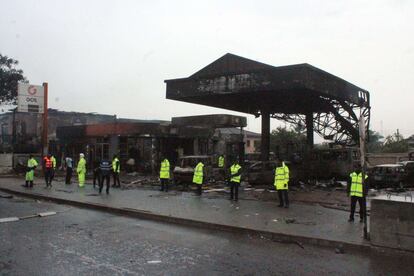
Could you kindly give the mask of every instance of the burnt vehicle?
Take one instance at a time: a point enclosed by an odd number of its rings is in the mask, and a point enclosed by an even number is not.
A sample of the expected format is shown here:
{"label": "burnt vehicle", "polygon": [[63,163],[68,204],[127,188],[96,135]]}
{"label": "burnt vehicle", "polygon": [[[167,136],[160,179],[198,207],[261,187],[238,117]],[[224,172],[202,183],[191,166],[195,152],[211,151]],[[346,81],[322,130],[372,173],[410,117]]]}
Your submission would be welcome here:
{"label": "burnt vehicle", "polygon": [[186,183],[192,183],[193,176],[195,167],[199,161],[203,162],[205,171],[205,178],[206,182],[213,180],[220,176],[220,169],[213,166],[214,162],[213,156],[201,155],[195,155],[191,156],[184,156],[179,159],[173,171],[173,180],[176,185]]}
{"label": "burnt vehicle", "polygon": [[[271,161],[258,161],[252,164],[248,167],[247,174],[248,181],[250,185],[274,185],[274,171],[278,162],[273,160]],[[297,179],[296,174],[296,170],[294,166],[288,161],[284,161],[289,168],[290,179],[289,184],[294,184],[295,180]]]}
{"label": "burnt vehicle", "polygon": [[382,165],[378,165],[372,168],[368,173],[370,186],[377,188],[400,188],[404,187],[404,184],[406,180],[406,173],[403,164],[384,164]]}
{"label": "burnt vehicle", "polygon": [[403,161],[401,162],[396,163],[402,165],[403,165],[406,177],[404,182],[405,186],[410,186],[410,187],[414,186],[414,161]]}

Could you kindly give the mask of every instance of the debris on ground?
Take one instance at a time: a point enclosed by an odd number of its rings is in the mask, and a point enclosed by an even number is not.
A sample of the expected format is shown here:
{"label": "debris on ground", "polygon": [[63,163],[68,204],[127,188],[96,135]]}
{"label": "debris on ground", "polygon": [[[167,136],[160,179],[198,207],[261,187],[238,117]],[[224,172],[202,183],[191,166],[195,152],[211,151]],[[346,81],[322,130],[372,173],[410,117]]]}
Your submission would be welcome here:
{"label": "debris on ground", "polygon": [[343,245],[339,245],[336,249],[335,247],[335,253],[338,254],[344,254],[344,250]]}

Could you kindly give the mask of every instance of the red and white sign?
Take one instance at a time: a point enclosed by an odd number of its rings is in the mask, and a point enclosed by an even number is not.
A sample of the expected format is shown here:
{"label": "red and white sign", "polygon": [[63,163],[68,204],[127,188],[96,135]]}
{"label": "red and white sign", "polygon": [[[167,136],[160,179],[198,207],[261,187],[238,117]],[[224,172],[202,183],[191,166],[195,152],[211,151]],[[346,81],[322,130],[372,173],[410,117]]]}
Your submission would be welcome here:
{"label": "red and white sign", "polygon": [[18,83],[18,94],[17,101],[18,105],[17,110],[19,112],[27,112],[40,113],[44,113],[44,87],[39,85],[33,85],[25,83]]}

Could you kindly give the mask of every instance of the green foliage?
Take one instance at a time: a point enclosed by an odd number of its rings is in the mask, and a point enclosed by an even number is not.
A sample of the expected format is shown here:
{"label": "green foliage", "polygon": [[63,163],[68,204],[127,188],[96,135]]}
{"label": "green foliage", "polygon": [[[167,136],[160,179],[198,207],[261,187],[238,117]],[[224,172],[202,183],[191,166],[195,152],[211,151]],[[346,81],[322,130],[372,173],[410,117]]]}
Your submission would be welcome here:
{"label": "green foliage", "polygon": [[407,152],[409,147],[407,142],[404,138],[399,132],[397,129],[397,132],[391,135],[388,135],[385,139],[384,145],[382,149],[382,152],[389,153],[396,153]]}
{"label": "green foliage", "polygon": [[18,61],[8,57],[0,54],[0,104],[15,104],[17,97],[17,83],[20,81],[25,82],[26,80],[21,69],[17,69]]}
{"label": "green foliage", "polygon": [[276,156],[285,157],[290,156],[292,153],[301,151],[306,143],[306,137],[303,133],[302,129],[299,127],[292,129],[288,129],[285,127],[278,127],[271,131],[270,138],[270,150],[274,152]]}
{"label": "green foliage", "polygon": [[383,144],[382,140],[384,137],[379,133],[375,131],[371,130],[369,130],[369,140],[367,144],[367,152],[372,153],[377,153],[382,151]]}

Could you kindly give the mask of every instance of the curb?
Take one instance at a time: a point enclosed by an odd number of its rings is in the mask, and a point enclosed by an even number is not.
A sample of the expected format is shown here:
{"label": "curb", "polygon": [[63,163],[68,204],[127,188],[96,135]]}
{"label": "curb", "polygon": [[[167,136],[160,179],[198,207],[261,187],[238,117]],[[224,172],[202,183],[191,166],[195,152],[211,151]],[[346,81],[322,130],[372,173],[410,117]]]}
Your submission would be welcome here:
{"label": "curb", "polygon": [[385,248],[373,246],[369,243],[363,244],[358,244],[326,239],[302,236],[259,230],[243,227],[227,225],[202,221],[159,214],[148,211],[125,207],[123,208],[117,208],[102,204],[89,202],[85,202],[48,196],[37,193],[28,193],[0,187],[0,191],[25,197],[50,201],[61,204],[65,204],[83,208],[94,209],[114,214],[154,221],[170,223],[198,228],[230,232],[254,236],[262,238],[264,237],[276,242],[294,243],[303,248],[303,244],[334,248],[342,248],[346,251],[378,251],[389,250],[402,252],[401,250],[390,248]]}

